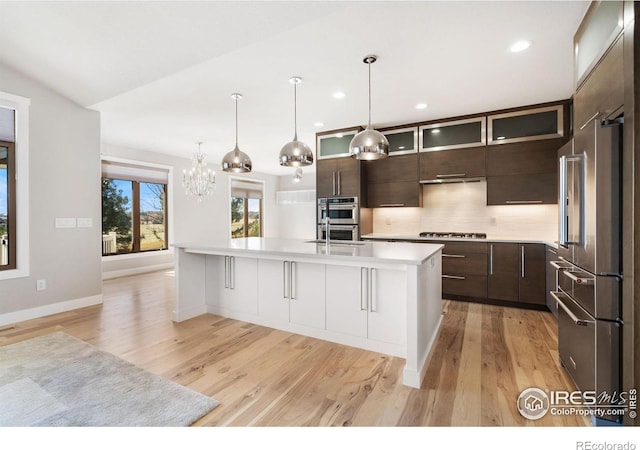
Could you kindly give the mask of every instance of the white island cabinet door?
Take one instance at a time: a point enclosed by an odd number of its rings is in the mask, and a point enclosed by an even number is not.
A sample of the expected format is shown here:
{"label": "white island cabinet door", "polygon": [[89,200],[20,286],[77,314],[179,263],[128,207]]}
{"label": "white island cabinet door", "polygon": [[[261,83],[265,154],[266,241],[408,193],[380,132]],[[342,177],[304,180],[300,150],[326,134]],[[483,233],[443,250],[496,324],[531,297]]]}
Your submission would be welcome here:
{"label": "white island cabinet door", "polygon": [[218,256],[208,255],[206,261],[206,300],[208,305],[226,310],[253,314],[257,314],[257,259],[232,256]]}
{"label": "white island cabinet door", "polygon": [[370,284],[368,323],[368,338],[373,340],[406,346],[406,293],[407,287],[406,272],[398,270],[369,268]]}
{"label": "white island cabinet door", "polygon": [[258,260],[254,258],[239,257],[233,256],[230,257],[229,290],[230,294],[229,299],[228,308],[232,310],[246,313],[257,314],[258,304],[258,286],[256,282],[258,274]]}
{"label": "white island cabinet door", "polygon": [[364,268],[347,266],[326,265],[326,330],[361,337],[367,337],[367,296],[366,287],[368,270]]}
{"label": "white island cabinet door", "polygon": [[289,308],[288,261],[260,259],[258,262],[258,315],[267,318],[282,321],[287,324],[289,320]]}
{"label": "white island cabinet door", "polygon": [[325,264],[305,263],[290,261],[290,291],[289,314],[290,322],[297,324],[325,330]]}

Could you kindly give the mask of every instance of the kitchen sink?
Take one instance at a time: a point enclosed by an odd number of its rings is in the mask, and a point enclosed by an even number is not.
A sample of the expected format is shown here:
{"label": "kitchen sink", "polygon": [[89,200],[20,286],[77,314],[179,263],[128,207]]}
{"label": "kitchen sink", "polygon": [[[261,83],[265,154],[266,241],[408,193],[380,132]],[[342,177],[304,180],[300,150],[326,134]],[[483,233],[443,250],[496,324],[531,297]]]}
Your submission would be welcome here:
{"label": "kitchen sink", "polygon": [[[330,240],[329,245],[334,245],[355,246],[362,245],[366,244],[364,242],[348,241],[331,241]],[[316,240],[305,241],[305,243],[309,243],[326,244],[325,240],[318,239]]]}

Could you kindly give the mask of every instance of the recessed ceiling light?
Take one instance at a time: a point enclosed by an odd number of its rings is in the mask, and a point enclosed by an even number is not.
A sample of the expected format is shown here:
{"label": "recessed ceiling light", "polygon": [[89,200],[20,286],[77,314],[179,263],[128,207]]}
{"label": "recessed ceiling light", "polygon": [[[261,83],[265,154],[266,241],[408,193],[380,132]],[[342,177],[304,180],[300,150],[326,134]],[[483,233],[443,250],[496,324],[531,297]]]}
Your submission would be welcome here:
{"label": "recessed ceiling light", "polygon": [[436,128],[434,129],[433,130],[432,128],[431,133],[434,134],[440,133],[440,129]]}
{"label": "recessed ceiling light", "polygon": [[316,127],[323,127],[324,125],[324,123],[322,122],[315,122],[314,125]]}
{"label": "recessed ceiling light", "polygon": [[345,93],[341,91],[337,91],[332,94],[332,97],[336,99],[340,99],[345,98],[346,94]]}
{"label": "recessed ceiling light", "polygon": [[530,47],[531,43],[530,41],[522,40],[514,43],[509,49],[512,52],[520,52]]}
{"label": "recessed ceiling light", "polygon": [[415,105],[415,109],[420,109],[418,110],[425,109],[426,109],[428,105],[425,103],[419,103]]}

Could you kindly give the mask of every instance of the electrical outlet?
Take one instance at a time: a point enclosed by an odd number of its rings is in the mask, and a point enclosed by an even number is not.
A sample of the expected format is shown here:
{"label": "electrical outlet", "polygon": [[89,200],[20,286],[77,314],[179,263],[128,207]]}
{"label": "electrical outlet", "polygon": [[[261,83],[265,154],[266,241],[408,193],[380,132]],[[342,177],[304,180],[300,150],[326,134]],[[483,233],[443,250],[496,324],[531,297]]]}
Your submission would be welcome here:
{"label": "electrical outlet", "polygon": [[41,280],[37,280],[36,287],[37,291],[42,291],[46,289],[46,280],[44,279],[39,279]]}

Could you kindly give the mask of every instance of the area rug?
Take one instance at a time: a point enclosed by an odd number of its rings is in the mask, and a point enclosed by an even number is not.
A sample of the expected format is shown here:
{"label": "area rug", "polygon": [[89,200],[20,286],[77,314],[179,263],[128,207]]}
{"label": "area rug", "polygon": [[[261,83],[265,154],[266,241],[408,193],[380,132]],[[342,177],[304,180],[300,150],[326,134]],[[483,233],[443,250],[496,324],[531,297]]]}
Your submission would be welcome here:
{"label": "area rug", "polygon": [[0,348],[0,426],[188,426],[219,405],[218,401],[137,367],[115,356],[97,349],[91,345],[61,332],[57,332]]}

